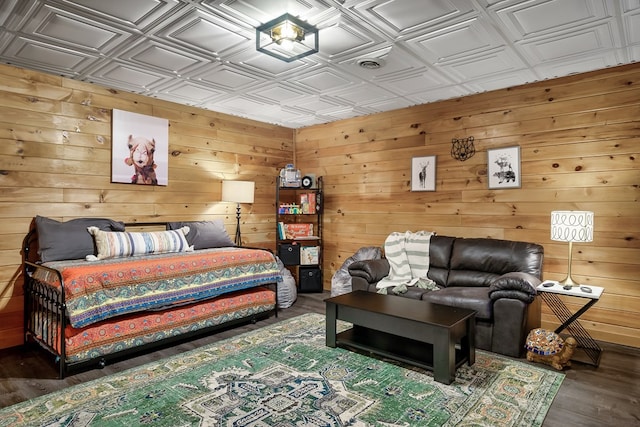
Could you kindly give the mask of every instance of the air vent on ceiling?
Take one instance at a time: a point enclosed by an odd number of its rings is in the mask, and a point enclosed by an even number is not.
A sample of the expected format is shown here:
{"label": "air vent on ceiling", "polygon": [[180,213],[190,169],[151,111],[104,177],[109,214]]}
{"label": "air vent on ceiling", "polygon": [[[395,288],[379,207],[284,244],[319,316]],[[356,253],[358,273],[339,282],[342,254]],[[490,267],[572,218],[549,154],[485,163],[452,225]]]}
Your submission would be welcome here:
{"label": "air vent on ceiling", "polygon": [[365,58],[358,60],[357,63],[361,68],[370,69],[378,69],[384,66],[385,64],[384,60],[377,58]]}

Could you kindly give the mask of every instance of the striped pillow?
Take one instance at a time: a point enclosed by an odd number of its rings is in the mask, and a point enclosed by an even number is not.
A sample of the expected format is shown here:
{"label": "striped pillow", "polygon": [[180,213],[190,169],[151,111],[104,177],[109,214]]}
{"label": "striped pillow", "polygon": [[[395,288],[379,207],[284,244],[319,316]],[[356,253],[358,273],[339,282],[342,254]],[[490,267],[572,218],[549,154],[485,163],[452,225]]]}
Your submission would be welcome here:
{"label": "striped pillow", "polygon": [[189,246],[185,236],[189,231],[189,227],[185,226],[179,229],[175,230],[148,232],[107,232],[100,230],[98,227],[92,226],[87,228],[90,234],[93,235],[97,251],[97,255],[87,255],[85,260],[90,261],[112,258],[128,257],[136,255],[194,251],[193,246]]}

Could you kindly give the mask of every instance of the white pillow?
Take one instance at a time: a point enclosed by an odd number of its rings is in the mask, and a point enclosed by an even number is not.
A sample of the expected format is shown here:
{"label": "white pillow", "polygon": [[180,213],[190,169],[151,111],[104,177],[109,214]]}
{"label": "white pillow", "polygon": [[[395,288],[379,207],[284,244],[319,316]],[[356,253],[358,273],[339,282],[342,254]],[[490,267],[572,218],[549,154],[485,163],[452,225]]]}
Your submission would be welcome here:
{"label": "white pillow", "polygon": [[165,253],[174,252],[183,252],[194,251],[193,246],[189,246],[185,235],[190,231],[188,226],[175,230],[147,232],[107,232],[100,230],[98,227],[92,226],[87,229],[94,239],[97,251],[97,255],[87,255],[85,260],[90,261],[112,258],[128,257],[136,255]]}

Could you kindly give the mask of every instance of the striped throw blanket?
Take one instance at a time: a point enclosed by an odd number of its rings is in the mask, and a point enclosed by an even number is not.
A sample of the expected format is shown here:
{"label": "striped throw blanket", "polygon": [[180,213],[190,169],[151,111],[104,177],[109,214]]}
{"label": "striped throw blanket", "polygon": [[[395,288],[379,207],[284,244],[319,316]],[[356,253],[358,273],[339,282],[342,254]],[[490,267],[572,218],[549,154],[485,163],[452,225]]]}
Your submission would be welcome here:
{"label": "striped throw blanket", "polygon": [[390,234],[384,242],[385,256],[390,266],[389,274],[378,282],[376,286],[379,293],[387,294],[389,288],[393,288],[392,292],[397,294],[407,292],[407,286],[414,286],[434,290],[438,289],[435,283],[427,277],[429,266],[429,243],[433,232],[419,231],[414,233],[407,231],[403,233],[395,232]]}

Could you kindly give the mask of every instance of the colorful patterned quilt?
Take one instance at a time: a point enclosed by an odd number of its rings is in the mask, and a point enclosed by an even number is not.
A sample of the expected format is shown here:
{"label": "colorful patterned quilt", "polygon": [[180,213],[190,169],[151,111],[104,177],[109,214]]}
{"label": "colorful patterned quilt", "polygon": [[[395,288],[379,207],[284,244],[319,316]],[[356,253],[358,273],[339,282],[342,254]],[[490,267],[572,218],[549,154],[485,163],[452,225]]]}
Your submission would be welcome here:
{"label": "colorful patterned quilt", "polygon": [[[69,363],[77,363],[156,342],[169,337],[175,337],[198,330],[219,325],[238,319],[273,310],[276,304],[275,292],[265,288],[253,288],[201,302],[160,311],[127,315],[93,324],[84,328],[76,329],[67,324],[65,332],[65,360]],[[52,313],[32,313],[38,320],[34,322],[34,331],[37,337],[53,344],[54,350],[60,353],[59,331],[49,317]]]}
{"label": "colorful patterned quilt", "polygon": [[[60,271],[63,280],[67,313],[71,324],[76,329],[119,315],[149,310],[161,310],[171,306],[182,305],[211,298],[226,293],[276,282],[281,277],[274,255],[265,250],[238,248],[217,248],[189,252],[147,255],[89,262],[82,260],[48,262],[42,265]],[[34,278],[59,288],[60,284],[57,275],[44,269],[35,269]]]}

